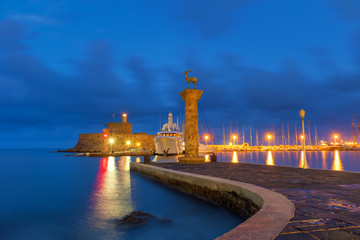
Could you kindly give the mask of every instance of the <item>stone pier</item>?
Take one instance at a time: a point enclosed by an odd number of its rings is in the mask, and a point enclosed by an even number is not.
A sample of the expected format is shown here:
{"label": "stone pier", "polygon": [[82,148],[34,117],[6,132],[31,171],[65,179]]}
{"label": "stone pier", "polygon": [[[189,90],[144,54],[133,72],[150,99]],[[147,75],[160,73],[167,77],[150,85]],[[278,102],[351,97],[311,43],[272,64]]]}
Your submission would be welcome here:
{"label": "stone pier", "polygon": [[190,164],[205,163],[205,157],[199,157],[198,153],[199,143],[198,118],[198,107],[197,103],[201,97],[203,91],[196,89],[186,89],[180,93],[182,98],[185,102],[185,133],[184,131],[185,137],[185,157],[179,157],[179,162],[182,163]]}

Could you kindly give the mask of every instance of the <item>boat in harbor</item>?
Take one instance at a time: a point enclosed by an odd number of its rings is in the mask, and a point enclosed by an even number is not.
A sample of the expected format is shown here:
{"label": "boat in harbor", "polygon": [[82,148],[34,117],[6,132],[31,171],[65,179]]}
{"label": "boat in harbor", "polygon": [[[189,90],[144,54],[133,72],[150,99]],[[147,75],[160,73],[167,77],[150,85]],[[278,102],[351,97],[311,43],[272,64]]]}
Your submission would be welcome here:
{"label": "boat in harbor", "polygon": [[183,143],[182,145],[183,140],[182,131],[180,130],[179,123],[173,123],[173,116],[171,112],[170,112],[168,116],[168,121],[157,134],[158,135],[154,138],[155,148],[155,153],[159,155],[175,155],[182,154],[183,152]]}

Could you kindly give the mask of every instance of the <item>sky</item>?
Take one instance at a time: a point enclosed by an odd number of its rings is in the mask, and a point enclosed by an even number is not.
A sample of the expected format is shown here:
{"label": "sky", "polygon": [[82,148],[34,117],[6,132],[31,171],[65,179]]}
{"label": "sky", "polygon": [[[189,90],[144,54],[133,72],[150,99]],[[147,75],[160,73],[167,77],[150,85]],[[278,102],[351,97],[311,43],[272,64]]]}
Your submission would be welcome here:
{"label": "sky", "polygon": [[116,114],[115,121],[120,121],[120,114],[126,112],[135,132],[145,132],[156,135],[161,123],[165,123],[169,111],[183,119],[185,107],[179,93],[187,87],[183,71],[193,69],[189,76],[198,78],[198,88],[204,91],[199,103],[199,116],[202,128],[207,132],[207,125],[218,143],[222,142],[223,123],[228,136],[231,120],[233,130],[237,123],[241,132],[244,125],[247,140],[251,124],[253,135],[258,129],[260,141],[264,139],[266,132],[274,128],[277,135],[281,135],[281,122],[286,127],[289,122],[291,138],[294,138],[294,124],[300,129],[301,121],[298,110],[305,109],[306,132],[309,121],[312,134],[316,123],[319,139],[328,139],[335,132],[343,138],[352,138],[351,118],[353,112],[356,126],[360,105],[360,0],[276,0],[175,0],[171,1],[159,0],[150,1],[140,0],[125,1],[115,0],[0,0],[0,148],[49,148],[64,149],[75,146],[79,134],[102,132],[105,123],[113,121],[112,113]]}

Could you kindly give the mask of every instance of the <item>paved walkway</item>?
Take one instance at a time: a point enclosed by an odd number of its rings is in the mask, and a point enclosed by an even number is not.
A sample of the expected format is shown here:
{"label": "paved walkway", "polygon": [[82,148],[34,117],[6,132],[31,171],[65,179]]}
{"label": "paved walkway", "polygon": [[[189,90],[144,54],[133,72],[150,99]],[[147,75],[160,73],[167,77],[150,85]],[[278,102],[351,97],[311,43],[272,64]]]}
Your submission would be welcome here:
{"label": "paved walkway", "polygon": [[295,215],[275,240],[282,240],[331,239],[337,240],[350,239],[360,239],[360,173],[356,173],[296,168],[239,163],[218,163],[193,164],[195,165],[172,163],[153,163],[154,165],[175,170],[229,179],[258,185],[280,193],[284,195],[295,204],[296,208]]}

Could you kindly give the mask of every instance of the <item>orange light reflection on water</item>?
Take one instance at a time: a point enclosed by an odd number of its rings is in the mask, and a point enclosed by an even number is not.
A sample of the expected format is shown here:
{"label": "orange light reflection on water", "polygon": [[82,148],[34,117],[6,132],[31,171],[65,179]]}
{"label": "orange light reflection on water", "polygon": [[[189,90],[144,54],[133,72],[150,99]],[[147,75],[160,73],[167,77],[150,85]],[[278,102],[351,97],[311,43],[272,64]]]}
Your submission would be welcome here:
{"label": "orange light reflection on water", "polygon": [[129,167],[130,157],[121,157],[117,165],[114,157],[110,157],[106,158],[101,158],[100,164],[95,186],[91,198],[91,214],[90,218],[95,226],[100,228],[105,226],[109,220],[112,220],[131,212],[133,208],[132,204],[131,193],[130,176]]}
{"label": "orange light reflection on water", "polygon": [[338,150],[336,150],[334,155],[334,159],[332,167],[332,170],[341,171],[345,170],[343,168],[343,167],[339,154]]}
{"label": "orange light reflection on water", "polygon": [[233,151],[232,162],[234,163],[238,163],[239,162],[238,158],[237,153],[236,151]]}
{"label": "orange light reflection on water", "polygon": [[274,165],[274,162],[271,151],[268,151],[266,163],[266,165]]}
{"label": "orange light reflection on water", "polygon": [[299,164],[299,167],[302,168],[306,169],[309,168],[306,158],[306,154],[305,156],[304,151],[301,151],[301,156]]}

